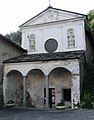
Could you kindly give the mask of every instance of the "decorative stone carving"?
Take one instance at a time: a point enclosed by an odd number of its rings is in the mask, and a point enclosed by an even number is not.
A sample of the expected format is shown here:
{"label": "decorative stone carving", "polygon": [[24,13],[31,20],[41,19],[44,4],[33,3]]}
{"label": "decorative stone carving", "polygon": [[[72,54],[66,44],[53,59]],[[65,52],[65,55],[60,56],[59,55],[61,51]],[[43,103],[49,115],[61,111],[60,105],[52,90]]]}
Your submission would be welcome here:
{"label": "decorative stone carving", "polygon": [[73,29],[69,29],[67,32],[67,37],[68,43],[68,47],[75,47],[75,37],[74,30]]}
{"label": "decorative stone carving", "polygon": [[44,22],[48,22],[57,21],[58,19],[58,17],[59,13],[57,12],[50,12],[48,16],[44,19]]}
{"label": "decorative stone carving", "polygon": [[32,33],[29,37],[29,51],[35,51],[35,35],[33,34]]}

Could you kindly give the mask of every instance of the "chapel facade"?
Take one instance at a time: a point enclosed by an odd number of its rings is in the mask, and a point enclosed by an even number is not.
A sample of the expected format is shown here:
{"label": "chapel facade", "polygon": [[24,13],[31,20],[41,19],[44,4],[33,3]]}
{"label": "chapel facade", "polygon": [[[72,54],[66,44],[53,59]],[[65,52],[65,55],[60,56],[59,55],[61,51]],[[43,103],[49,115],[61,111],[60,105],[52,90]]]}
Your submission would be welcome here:
{"label": "chapel facade", "polygon": [[[28,104],[36,108],[45,108],[43,107],[51,108],[55,108],[56,105],[62,100],[64,101],[67,108],[72,107],[70,108],[75,108],[76,104],[80,103],[80,98],[82,86],[83,77],[84,69],[84,65],[85,61],[89,61],[90,59],[93,55],[93,51],[91,43],[89,40],[87,34],[86,36],[85,25],[86,15],[81,14],[60,9],[54,8],[50,6],[46,9],[34,17],[24,23],[20,26],[20,28],[22,32],[22,47],[28,51],[28,53],[12,59],[6,60],[4,63],[4,74],[3,85],[4,101],[5,105],[6,105],[8,101],[12,99],[15,103],[16,105],[22,103],[25,107]],[[29,103],[28,100],[28,96],[29,98]]]}

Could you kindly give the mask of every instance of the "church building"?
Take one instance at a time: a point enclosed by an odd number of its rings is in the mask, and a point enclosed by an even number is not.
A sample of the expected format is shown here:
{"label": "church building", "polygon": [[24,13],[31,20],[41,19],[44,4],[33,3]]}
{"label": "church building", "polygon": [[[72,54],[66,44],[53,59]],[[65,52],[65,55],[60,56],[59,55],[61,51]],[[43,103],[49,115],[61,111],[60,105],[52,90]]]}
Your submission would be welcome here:
{"label": "church building", "polygon": [[21,104],[21,103],[25,106],[27,106],[28,102],[27,98],[29,95],[30,101],[32,106],[36,108],[52,108],[54,109],[58,103],[62,100],[65,102],[65,106],[68,108],[75,108],[76,104],[80,103],[80,99],[82,87],[84,68],[84,66],[85,62],[89,62],[93,55],[93,50],[94,44],[90,36],[89,31],[85,30],[85,25],[86,17],[87,16],[82,14],[54,8],[50,6],[49,7],[34,17],[24,23],[20,26],[20,28],[22,32],[22,48],[27,50],[28,52],[27,54],[23,55],[4,61],[4,71],[3,86],[4,102],[5,106],[10,100],[14,101],[15,104]]}

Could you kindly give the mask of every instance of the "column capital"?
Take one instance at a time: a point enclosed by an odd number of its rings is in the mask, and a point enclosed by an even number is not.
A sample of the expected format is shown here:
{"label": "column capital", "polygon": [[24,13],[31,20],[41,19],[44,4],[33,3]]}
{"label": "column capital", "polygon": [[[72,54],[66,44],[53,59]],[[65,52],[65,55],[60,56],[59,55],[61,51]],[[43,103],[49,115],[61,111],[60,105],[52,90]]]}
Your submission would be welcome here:
{"label": "column capital", "polygon": [[22,76],[26,78],[28,76]]}
{"label": "column capital", "polygon": [[44,75],[47,76],[48,78],[48,75]]}

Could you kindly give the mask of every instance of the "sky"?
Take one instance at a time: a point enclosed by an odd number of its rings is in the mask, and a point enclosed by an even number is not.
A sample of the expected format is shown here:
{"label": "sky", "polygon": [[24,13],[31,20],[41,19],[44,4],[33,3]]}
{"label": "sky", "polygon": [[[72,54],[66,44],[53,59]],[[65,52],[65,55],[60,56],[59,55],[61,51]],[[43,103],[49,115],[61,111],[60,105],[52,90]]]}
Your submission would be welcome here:
{"label": "sky", "polygon": [[9,34],[11,32],[17,32],[15,31],[19,30],[19,26],[36,15],[46,9],[49,5],[49,1],[50,1],[50,5],[55,8],[60,8],[58,9],[66,10],[74,12],[82,13],[83,14],[87,14],[89,11],[94,9],[94,0],[0,0],[0,34],[3,34],[4,35],[8,33]]}

